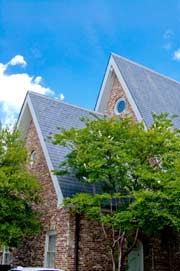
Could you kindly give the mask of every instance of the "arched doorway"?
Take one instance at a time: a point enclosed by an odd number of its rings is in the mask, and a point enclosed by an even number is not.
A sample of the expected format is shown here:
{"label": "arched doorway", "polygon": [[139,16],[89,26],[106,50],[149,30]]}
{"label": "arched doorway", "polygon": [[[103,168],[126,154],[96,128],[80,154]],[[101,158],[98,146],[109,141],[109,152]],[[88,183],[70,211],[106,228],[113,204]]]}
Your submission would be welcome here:
{"label": "arched doorway", "polygon": [[144,271],[144,263],[143,250],[143,246],[142,242],[138,241],[136,245],[133,250],[129,253],[128,258],[128,271]]}

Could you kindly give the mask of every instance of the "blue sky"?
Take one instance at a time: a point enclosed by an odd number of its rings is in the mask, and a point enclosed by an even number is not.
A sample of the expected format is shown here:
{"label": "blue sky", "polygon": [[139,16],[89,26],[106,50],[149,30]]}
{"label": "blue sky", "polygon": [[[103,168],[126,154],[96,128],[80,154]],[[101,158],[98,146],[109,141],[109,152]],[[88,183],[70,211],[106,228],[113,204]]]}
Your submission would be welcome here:
{"label": "blue sky", "polygon": [[64,96],[64,101],[70,103],[93,109],[95,104],[110,53],[113,52],[137,62],[166,75],[180,81],[180,0],[72,0],[0,0],[0,117],[3,122],[12,122],[18,114],[27,89],[32,90],[56,97]]}

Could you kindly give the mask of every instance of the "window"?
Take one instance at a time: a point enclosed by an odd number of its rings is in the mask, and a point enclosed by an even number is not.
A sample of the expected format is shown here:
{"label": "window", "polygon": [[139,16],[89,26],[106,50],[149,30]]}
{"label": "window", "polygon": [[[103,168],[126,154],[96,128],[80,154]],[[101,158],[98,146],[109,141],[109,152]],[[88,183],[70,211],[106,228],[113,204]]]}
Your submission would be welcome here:
{"label": "window", "polygon": [[10,253],[9,248],[4,248],[3,251],[2,260],[2,264],[7,265],[9,264],[10,260]]}
{"label": "window", "polygon": [[56,235],[54,231],[51,231],[47,233],[46,238],[45,256],[45,266],[49,268],[54,268],[55,266],[55,256],[56,240]]}
{"label": "window", "polygon": [[143,246],[142,242],[138,241],[137,244],[131,252],[129,253],[128,258],[128,271],[144,271],[144,267],[143,250]]}
{"label": "window", "polygon": [[36,162],[37,157],[36,156],[36,152],[33,150],[30,155],[30,157],[29,162],[31,166]]}
{"label": "window", "polygon": [[115,105],[115,109],[114,109],[116,114],[120,114],[125,110],[126,104],[125,100],[122,98],[121,98],[118,100],[117,101]]}

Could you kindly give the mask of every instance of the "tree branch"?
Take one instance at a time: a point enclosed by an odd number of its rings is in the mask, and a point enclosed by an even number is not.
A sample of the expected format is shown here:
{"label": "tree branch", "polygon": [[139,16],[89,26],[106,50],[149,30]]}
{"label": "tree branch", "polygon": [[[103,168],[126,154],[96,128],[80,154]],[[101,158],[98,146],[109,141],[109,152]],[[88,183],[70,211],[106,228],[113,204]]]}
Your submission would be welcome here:
{"label": "tree branch", "polygon": [[139,228],[137,228],[133,243],[132,244],[125,254],[124,253],[123,259],[130,253],[136,244],[137,242],[139,232]]}

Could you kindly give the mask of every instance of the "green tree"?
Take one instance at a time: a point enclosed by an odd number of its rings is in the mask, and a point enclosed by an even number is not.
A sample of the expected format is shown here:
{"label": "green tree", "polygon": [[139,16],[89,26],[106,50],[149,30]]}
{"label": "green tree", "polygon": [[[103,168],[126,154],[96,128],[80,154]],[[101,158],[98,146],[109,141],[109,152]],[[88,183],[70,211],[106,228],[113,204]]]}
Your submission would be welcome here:
{"label": "green tree", "polygon": [[[127,118],[121,119],[116,117],[112,118],[98,119],[91,121],[85,120],[86,127],[78,130],[73,128],[67,131],[62,129],[60,134],[56,134],[53,138],[53,143],[63,145],[70,149],[64,161],[56,172],[56,174],[72,174],[95,187],[94,194],[77,194],[71,198],[66,198],[64,202],[65,206],[73,212],[85,215],[88,219],[92,219],[99,222],[106,238],[110,230],[112,237],[112,242],[109,247],[112,257],[112,270],[123,270],[125,258],[135,246],[140,233],[143,233],[149,236],[157,236],[165,229],[180,230],[180,205],[179,201],[180,197],[180,130],[172,128],[172,120],[168,118],[167,114],[162,114],[159,116],[154,115],[154,122],[147,130],[142,123],[136,123]],[[118,250],[118,262],[114,261]]]}
{"label": "green tree", "polygon": [[26,166],[27,158],[27,153],[23,141],[21,140],[17,131],[12,132],[7,128],[1,128],[0,131],[0,247],[6,246],[17,246],[23,237],[31,235],[39,230],[39,222],[37,213],[33,209],[34,204],[38,203],[38,194],[40,190],[38,183],[35,178],[28,171]]}

